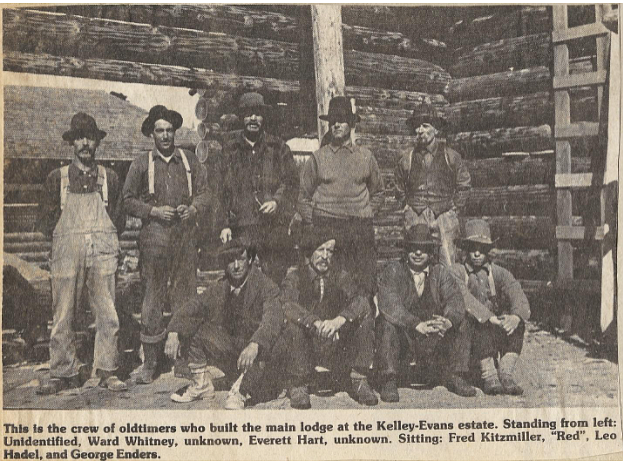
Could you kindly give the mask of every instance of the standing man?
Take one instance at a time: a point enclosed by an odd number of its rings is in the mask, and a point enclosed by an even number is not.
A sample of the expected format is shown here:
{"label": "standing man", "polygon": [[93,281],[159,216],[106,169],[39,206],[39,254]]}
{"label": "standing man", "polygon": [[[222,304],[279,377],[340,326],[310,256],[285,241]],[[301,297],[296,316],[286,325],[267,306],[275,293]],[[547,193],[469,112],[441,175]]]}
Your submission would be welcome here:
{"label": "standing man", "polygon": [[467,251],[467,261],[462,264],[455,264],[453,271],[464,284],[472,297],[465,303],[480,307],[479,311],[484,315],[477,317],[481,323],[476,326],[473,341],[473,354],[480,363],[483,392],[489,395],[503,394],[522,395],[523,389],[514,381],[514,372],[516,363],[522,350],[526,322],[530,316],[529,303],[519,283],[509,271],[489,261],[489,253],[494,245],[488,223],[481,219],[474,219],[465,223],[465,237],[462,241],[462,247]]}
{"label": "standing man", "polygon": [[441,242],[440,263],[449,267],[455,262],[455,242],[461,232],[457,213],[464,207],[466,200],[466,193],[471,187],[471,177],[459,154],[447,146],[445,141],[437,137],[447,126],[446,120],[438,114],[434,106],[428,102],[424,102],[407,121],[416,137],[416,145],[402,154],[395,169],[396,189],[396,197],[404,211],[404,229],[408,229],[419,223],[425,223],[430,227],[434,237]]}
{"label": "standing man", "polygon": [[196,239],[197,218],[206,215],[209,201],[206,171],[194,154],[183,151],[175,146],[175,132],[184,122],[180,114],[161,105],[152,107],[142,126],[142,133],[154,140],[154,149],[136,158],[131,165],[124,185],[123,194],[127,213],[142,220],[142,225],[139,240],[141,276],[145,291],[141,314],[141,339],[145,358],[144,363],[136,379],[139,384],[152,383],[166,334],[163,316],[165,305],[168,300],[173,311],[196,295],[197,248]]}
{"label": "standing man", "polygon": [[264,104],[264,97],[256,92],[242,94],[238,107],[238,117],[243,122],[244,128],[231,134],[224,144],[222,166],[219,220],[221,241],[225,243],[231,239],[240,237],[251,241],[257,248],[261,267],[275,282],[280,283],[291,263],[291,254],[287,230],[292,214],[293,196],[298,185],[298,172],[291,151],[283,140],[265,131],[268,106]]}
{"label": "standing man", "polygon": [[[226,409],[243,409],[250,397],[254,402],[276,398],[277,384],[275,374],[264,375],[266,370],[275,371],[273,361],[273,348],[284,324],[283,312],[278,299],[279,287],[254,266],[255,250],[237,240],[233,240],[224,245],[219,254],[220,263],[225,270],[225,278],[191,300],[175,313],[169,325],[165,353],[173,359],[178,355],[181,338],[190,339],[189,362],[192,383],[187,387],[173,394],[171,400],[182,403],[214,397],[215,365],[232,379],[239,378],[230,391],[225,405]],[[281,354],[275,361],[283,359]]]}
{"label": "standing man", "polygon": [[405,255],[402,261],[389,263],[379,277],[378,304],[380,315],[377,321],[377,355],[376,368],[382,385],[381,399],[386,402],[399,402],[397,381],[402,374],[400,363],[401,359],[416,360],[417,364],[425,367],[426,379],[433,385],[440,384],[446,386],[448,390],[461,396],[475,396],[477,391],[460,376],[468,371],[473,325],[466,319],[463,298],[458,285],[448,269],[433,260],[437,245],[433,240],[427,224],[418,224],[407,230],[404,243]]}
{"label": "standing man", "polygon": [[115,373],[119,365],[118,341],[119,321],[115,306],[115,276],[120,250],[118,236],[123,230],[125,217],[121,212],[118,177],[115,172],[95,163],[95,154],[101,140],[106,136],[106,132],[99,129],[94,118],[81,112],[72,116],[70,129],[63,134],[63,139],[73,146],[74,156],[71,165],[52,170],[46,181],[38,228],[45,235],[52,238],[52,250],[50,263],[54,316],[50,342],[50,380],[39,387],[36,393],[45,395],[54,394],[62,390],[80,386],[79,375],[81,365],[76,355],[73,324],[83,290],[86,284],[90,306],[96,318],[96,330],[92,379],[112,391],[127,390],[126,385],[118,379]]}
{"label": "standing man", "polygon": [[334,267],[333,255],[336,251],[336,240],[327,234],[316,231],[306,235],[300,246],[305,258],[297,269],[288,274],[282,284],[281,297],[288,325],[284,334],[288,348],[289,358],[285,372],[290,376],[291,385],[289,393],[292,408],[307,409],[311,407],[308,388],[315,366],[329,367],[334,381],[350,378],[352,398],[365,405],[376,405],[379,401],[367,381],[374,354],[374,319],[370,304],[348,273]]}
{"label": "standing man", "polygon": [[351,129],[360,120],[359,116],[353,113],[351,103],[347,97],[333,97],[330,102],[328,114],[319,116],[321,120],[328,120],[331,132],[331,142],[322,147],[311,156],[304,165],[301,175],[298,209],[304,223],[312,225],[316,228],[324,229],[340,243],[339,266],[353,272],[358,283],[364,288],[366,295],[371,296],[376,292],[376,252],[373,223],[373,217],[383,201],[384,185],[377,162],[369,150],[355,145],[351,137]]}

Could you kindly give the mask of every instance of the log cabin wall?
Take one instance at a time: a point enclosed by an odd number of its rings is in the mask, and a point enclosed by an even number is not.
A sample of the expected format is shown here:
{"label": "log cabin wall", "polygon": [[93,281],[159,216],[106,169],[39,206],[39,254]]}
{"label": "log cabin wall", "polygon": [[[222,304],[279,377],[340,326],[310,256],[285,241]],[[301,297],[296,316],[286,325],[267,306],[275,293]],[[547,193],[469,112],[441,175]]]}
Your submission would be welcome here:
{"label": "log cabin wall", "polygon": [[[524,282],[524,288],[535,297],[555,276],[555,241],[554,160],[552,132],[553,100],[551,89],[551,13],[548,7],[533,6],[463,7],[450,8],[414,7],[346,6],[342,8],[347,96],[354,98],[362,120],[357,129],[358,143],[370,148],[380,163],[387,185],[386,205],[376,220],[377,238],[383,260],[397,257],[396,242],[401,238],[400,217],[393,195],[393,167],[399,152],[414,143],[405,123],[411,111],[426,97],[446,115],[453,125],[447,141],[462,154],[473,177],[473,188],[463,218],[485,216],[499,240],[495,258]],[[237,97],[246,90],[260,91],[275,109],[271,119],[274,131],[285,138],[310,134],[299,105],[304,90],[301,42],[300,6],[114,5],[106,6],[71,6],[30,9],[7,9],[3,10],[4,70],[195,88],[203,93],[205,117],[200,132],[207,159],[217,157],[223,132],[236,127],[236,119],[231,117]],[[596,107],[595,96],[587,89],[579,90],[571,109],[581,121]],[[572,69],[578,71],[592,66],[593,51],[580,42],[572,51]],[[574,159],[575,172],[587,171],[591,163],[586,156]],[[576,211],[578,225],[583,220]]]}

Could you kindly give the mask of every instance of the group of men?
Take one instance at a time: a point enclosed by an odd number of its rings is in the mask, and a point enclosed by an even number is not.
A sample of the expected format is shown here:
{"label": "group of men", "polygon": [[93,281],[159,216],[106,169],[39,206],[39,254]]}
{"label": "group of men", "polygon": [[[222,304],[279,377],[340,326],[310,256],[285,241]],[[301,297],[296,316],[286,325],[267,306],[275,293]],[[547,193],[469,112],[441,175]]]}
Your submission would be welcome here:
{"label": "group of men", "polygon": [[[460,233],[458,215],[470,186],[470,176],[459,154],[438,137],[446,122],[429,102],[424,102],[409,120],[417,141],[399,159],[395,170],[396,194],[404,213],[403,259],[387,264],[378,276],[373,219],[383,200],[384,186],[378,163],[370,151],[355,144],[350,132],[359,120],[346,97],[334,97],[327,115],[318,116],[329,123],[329,141],[307,159],[300,173],[285,141],[267,132],[268,108],[260,94],[247,92],[240,99],[237,112],[244,129],[227,133],[214,179],[194,155],[175,146],[175,132],[182,124],[181,114],[159,105],[151,109],[140,130],[154,141],[153,149],[133,160],[122,189],[116,173],[95,163],[95,151],[106,134],[88,114],[77,113],[62,138],[74,146],[74,158],[70,165],[53,171],[47,179],[38,228],[52,238],[51,267],[54,315],[50,346],[50,378],[37,389],[38,394],[52,394],[81,384],[72,326],[85,284],[96,325],[93,371],[86,385],[120,392],[128,387],[117,375],[119,321],[115,307],[115,274],[120,251],[118,237],[124,228],[126,214],[142,220],[139,242],[141,278],[144,290],[140,337],[145,361],[133,374],[137,384],[149,384],[155,379],[166,355],[192,382],[170,396],[177,403],[214,397],[214,380],[222,378],[230,385],[225,408],[236,409],[275,398],[286,388],[293,408],[310,409],[310,390],[319,367],[329,370],[332,390],[347,390],[357,402],[369,406],[378,404],[375,388],[384,402],[399,402],[398,386],[410,378],[415,363],[419,378],[462,396],[476,396],[476,389],[464,379],[469,369],[478,363],[482,390],[488,394],[522,394],[513,376],[530,310],[522,289],[510,273],[487,259],[494,243],[485,220],[468,220],[461,246],[466,253],[465,263],[456,263],[455,249]],[[197,296],[197,229],[211,216],[221,242],[217,255],[226,277]],[[163,316],[168,303],[173,316],[167,325]]]}

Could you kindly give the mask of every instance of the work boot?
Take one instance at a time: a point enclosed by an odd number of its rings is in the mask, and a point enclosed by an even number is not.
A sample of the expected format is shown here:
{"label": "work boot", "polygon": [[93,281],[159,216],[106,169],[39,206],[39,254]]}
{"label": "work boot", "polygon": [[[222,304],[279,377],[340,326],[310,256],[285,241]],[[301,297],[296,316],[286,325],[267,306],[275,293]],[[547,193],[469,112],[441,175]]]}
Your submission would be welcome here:
{"label": "work boot", "polygon": [[137,384],[150,384],[153,382],[158,364],[161,343],[143,343],[144,362],[135,379]]}
{"label": "work boot", "polygon": [[368,382],[366,377],[353,370],[351,373],[351,380],[352,388],[355,400],[359,403],[365,405],[369,406],[373,406],[378,404],[378,399]]}
{"label": "work boot", "polygon": [[463,378],[456,374],[452,374],[447,376],[444,384],[449,391],[463,397],[472,397],[476,396],[477,392],[475,388],[467,383]]}
{"label": "work boot", "polygon": [[241,410],[245,408],[246,400],[244,396],[238,391],[230,391],[227,397],[224,408],[227,410]]}
{"label": "work boot", "polygon": [[178,403],[187,403],[205,399],[209,400],[214,398],[215,394],[215,389],[212,381],[212,377],[205,366],[200,368],[190,368],[190,374],[192,382],[191,384],[179,390],[170,396],[171,400]]}
{"label": "work boot", "polygon": [[501,383],[505,393],[511,395],[519,395],[523,394],[523,389],[513,380],[515,366],[519,356],[517,353],[511,352],[503,355],[500,361],[500,373],[499,375]]}
{"label": "work boot", "polygon": [[399,401],[399,394],[395,378],[390,380],[386,381],[381,390],[380,395],[382,401],[391,403]]}
{"label": "work boot", "polygon": [[53,395],[58,393],[62,391],[62,390],[78,388],[80,387],[80,375],[74,375],[74,376],[65,378],[61,377],[56,379],[56,377],[50,378],[38,387],[35,391],[37,395]]}
{"label": "work boot", "polygon": [[290,399],[290,404],[292,408],[297,409],[311,409],[311,404],[307,386],[305,385],[303,386],[295,386],[290,388],[288,392]]}
{"label": "work boot", "polygon": [[99,386],[107,389],[113,392],[119,392],[126,391],[128,388],[126,383],[122,381],[116,376],[114,371],[108,371],[98,370],[99,374]]}
{"label": "work boot", "polygon": [[503,394],[504,390],[500,381],[493,357],[488,357],[480,361],[481,375],[483,385],[482,389],[485,394],[490,395],[496,395]]}

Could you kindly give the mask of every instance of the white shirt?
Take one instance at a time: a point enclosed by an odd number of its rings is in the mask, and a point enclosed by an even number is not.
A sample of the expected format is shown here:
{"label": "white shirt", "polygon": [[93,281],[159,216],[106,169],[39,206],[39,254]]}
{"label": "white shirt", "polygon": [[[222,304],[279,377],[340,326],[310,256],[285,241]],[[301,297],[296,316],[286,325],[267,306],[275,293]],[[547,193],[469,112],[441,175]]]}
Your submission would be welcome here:
{"label": "white shirt", "polygon": [[415,285],[418,296],[422,296],[424,290],[426,278],[429,272],[429,267],[425,267],[421,272],[417,272],[410,268],[409,269],[412,275],[413,280]]}

